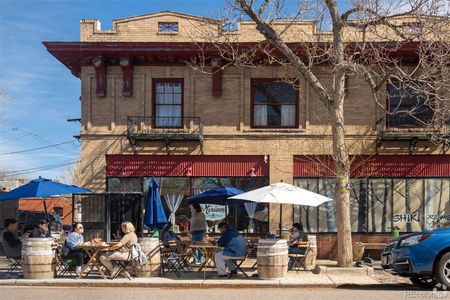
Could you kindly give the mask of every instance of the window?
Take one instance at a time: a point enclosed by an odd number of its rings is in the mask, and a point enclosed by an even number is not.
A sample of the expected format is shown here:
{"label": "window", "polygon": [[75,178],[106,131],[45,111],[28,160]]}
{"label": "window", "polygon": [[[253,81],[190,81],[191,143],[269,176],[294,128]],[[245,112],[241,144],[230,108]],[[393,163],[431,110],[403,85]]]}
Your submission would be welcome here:
{"label": "window", "polygon": [[388,111],[396,114],[387,116],[387,123],[388,127],[423,127],[431,121],[433,116],[433,111],[430,105],[429,99],[425,91],[430,86],[415,82],[411,82],[407,83],[399,81],[392,81],[387,84],[388,94]]}
{"label": "window", "polygon": [[183,79],[155,79],[153,83],[153,89],[154,93],[153,102],[154,104],[153,111],[155,119],[154,122],[155,127],[173,127],[178,128],[182,127],[183,121]]}
{"label": "window", "polygon": [[[389,233],[396,227],[402,232],[416,232],[427,229],[450,228],[450,178],[352,178],[350,186],[350,210],[352,232]],[[314,233],[335,232],[336,228],[334,216],[335,212],[335,200],[316,207],[294,206],[294,217],[293,221],[302,223],[306,232]],[[294,178],[294,185],[329,197],[333,199],[334,180],[330,178]]]}
{"label": "window", "polygon": [[159,32],[172,33],[176,33],[179,31],[179,27],[178,22],[159,22],[158,24],[158,28]]}
{"label": "window", "polygon": [[298,94],[293,84],[282,82],[278,82],[273,79],[252,79],[252,127],[269,127],[274,128],[278,127],[287,128],[291,128],[298,127]]}

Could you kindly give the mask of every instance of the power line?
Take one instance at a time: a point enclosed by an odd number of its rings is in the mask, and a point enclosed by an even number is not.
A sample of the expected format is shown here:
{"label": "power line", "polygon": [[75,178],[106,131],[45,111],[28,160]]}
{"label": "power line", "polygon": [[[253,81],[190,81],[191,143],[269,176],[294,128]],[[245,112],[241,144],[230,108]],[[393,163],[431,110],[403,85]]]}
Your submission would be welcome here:
{"label": "power line", "polygon": [[72,141],[66,141],[68,142],[64,142],[50,145],[34,148],[23,150],[10,152],[4,153],[0,153],[0,155],[8,155],[22,153],[34,151],[48,148],[55,147],[66,144],[74,142]]}
{"label": "power line", "polygon": [[4,145],[9,143],[23,138],[29,136],[33,134],[30,133],[28,133],[26,134],[16,138],[14,138],[10,140],[8,140],[0,144],[0,145]]}
{"label": "power line", "polygon": [[71,165],[79,162],[79,160],[74,160],[76,161],[62,162],[55,164],[44,166],[34,168],[19,170],[8,173],[3,174],[3,177],[8,177],[21,175],[31,173],[53,169]]}
{"label": "power line", "polygon": [[[5,127],[12,126],[12,127],[8,128],[12,131],[19,131],[32,134],[31,135],[31,136],[39,140],[43,141],[48,144],[54,144],[55,142],[47,139],[38,134],[27,129],[20,128],[14,124],[9,122],[5,120],[0,120],[0,126],[2,122],[9,125]],[[68,150],[59,147],[55,147],[63,151],[68,151]],[[79,154],[72,151],[69,151],[70,152],[74,154]],[[76,147],[72,145],[74,148]]]}

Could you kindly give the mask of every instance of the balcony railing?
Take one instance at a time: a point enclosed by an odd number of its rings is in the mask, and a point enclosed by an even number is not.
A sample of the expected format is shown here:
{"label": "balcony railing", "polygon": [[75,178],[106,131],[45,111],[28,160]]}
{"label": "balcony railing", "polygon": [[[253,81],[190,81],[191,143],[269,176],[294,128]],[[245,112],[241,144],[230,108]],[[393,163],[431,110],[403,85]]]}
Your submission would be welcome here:
{"label": "balcony railing", "polygon": [[138,139],[155,139],[168,138],[191,139],[197,140],[199,139],[203,139],[203,124],[199,117],[154,117],[132,116],[127,117],[127,132],[129,136]]}
{"label": "balcony railing", "polygon": [[441,141],[446,136],[448,136],[449,125],[447,124],[442,125],[434,124],[433,116],[425,115],[419,116],[415,118],[409,115],[396,115],[392,116],[381,117],[376,123],[377,135],[377,152],[381,147],[383,141],[409,141],[409,151],[412,152],[415,148],[417,141],[421,140],[426,141],[426,140]]}
{"label": "balcony railing", "polygon": [[129,116],[127,119],[127,137],[134,148],[138,141],[162,141],[165,143],[167,151],[169,152],[169,146],[171,141],[193,141],[199,143],[201,152],[203,152],[203,124],[200,118],[196,117],[155,117],[133,116]]}

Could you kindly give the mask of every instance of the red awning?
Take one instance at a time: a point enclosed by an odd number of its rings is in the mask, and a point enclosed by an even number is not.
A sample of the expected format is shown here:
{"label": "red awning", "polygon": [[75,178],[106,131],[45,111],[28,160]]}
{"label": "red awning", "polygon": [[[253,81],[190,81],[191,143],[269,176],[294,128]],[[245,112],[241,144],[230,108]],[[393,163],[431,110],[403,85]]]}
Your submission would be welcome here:
{"label": "red awning", "polygon": [[268,176],[269,165],[264,160],[264,156],[254,155],[155,155],[116,155],[106,155],[106,177],[131,177],[154,176],[210,176],[219,177],[223,176],[232,177],[259,176]]}
{"label": "red awning", "polygon": [[[352,162],[351,169],[351,176],[354,177],[450,177],[450,155],[375,155],[371,156],[367,155],[362,156],[355,156],[351,157]],[[328,155],[318,156],[310,155],[312,156],[294,156],[294,177],[311,177],[334,176],[335,169],[332,157]]]}

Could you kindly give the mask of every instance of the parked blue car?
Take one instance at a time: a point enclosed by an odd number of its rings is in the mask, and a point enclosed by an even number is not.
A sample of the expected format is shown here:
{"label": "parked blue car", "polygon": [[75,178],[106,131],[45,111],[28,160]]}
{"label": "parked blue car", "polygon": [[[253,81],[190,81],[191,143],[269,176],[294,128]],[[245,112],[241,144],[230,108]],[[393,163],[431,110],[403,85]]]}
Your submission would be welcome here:
{"label": "parked blue car", "polygon": [[402,236],[397,240],[388,244],[382,253],[382,266],[384,270],[405,277],[409,277],[412,283],[423,288],[432,288],[438,283],[446,286],[450,289],[450,229],[439,229],[435,230],[431,230],[410,234]]}

